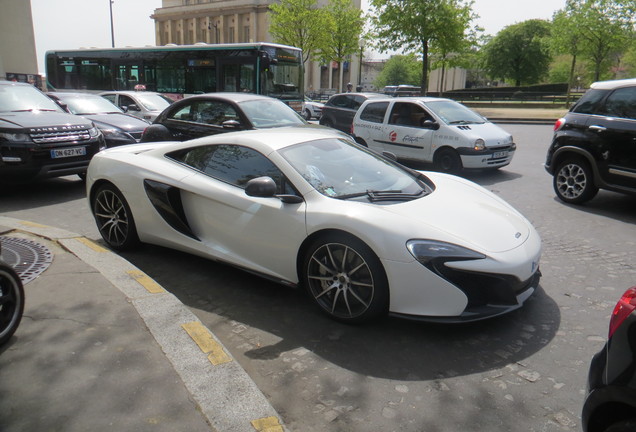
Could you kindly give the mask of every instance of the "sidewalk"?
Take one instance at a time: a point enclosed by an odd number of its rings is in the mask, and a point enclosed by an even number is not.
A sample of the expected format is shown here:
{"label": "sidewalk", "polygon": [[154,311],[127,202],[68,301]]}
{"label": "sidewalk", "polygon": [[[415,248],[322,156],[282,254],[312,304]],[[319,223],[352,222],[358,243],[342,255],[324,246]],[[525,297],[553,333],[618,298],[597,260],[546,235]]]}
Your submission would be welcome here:
{"label": "sidewalk", "polygon": [[[0,351],[0,428],[3,432],[32,431],[152,431],[283,432],[280,417],[246,373],[231,355],[186,307],[141,271],[120,257],[88,239],[67,231],[0,216],[0,236],[34,241],[52,253],[52,262],[46,270],[25,285],[26,303],[23,319],[15,335]],[[3,256],[12,252],[6,250],[3,241]]]}

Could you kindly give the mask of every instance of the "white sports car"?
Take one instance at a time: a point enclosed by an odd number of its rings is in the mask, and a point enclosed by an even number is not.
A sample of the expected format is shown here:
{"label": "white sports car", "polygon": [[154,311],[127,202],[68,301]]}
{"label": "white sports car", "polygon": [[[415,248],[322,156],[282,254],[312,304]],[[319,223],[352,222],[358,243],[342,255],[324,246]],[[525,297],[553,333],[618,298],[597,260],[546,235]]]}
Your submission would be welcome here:
{"label": "white sports car", "polygon": [[317,129],[280,128],[222,134],[179,143],[153,143],[124,146],[100,152],[91,161],[87,178],[87,192],[97,225],[107,244],[118,250],[131,248],[141,241],[168,247],[225,262],[289,286],[302,286],[322,311],[339,321],[363,322],[389,313],[405,317],[443,321],[471,321],[499,315],[519,308],[538,286],[541,242],[536,230],[520,213],[489,191],[460,177],[438,173],[413,171],[329,131]]}

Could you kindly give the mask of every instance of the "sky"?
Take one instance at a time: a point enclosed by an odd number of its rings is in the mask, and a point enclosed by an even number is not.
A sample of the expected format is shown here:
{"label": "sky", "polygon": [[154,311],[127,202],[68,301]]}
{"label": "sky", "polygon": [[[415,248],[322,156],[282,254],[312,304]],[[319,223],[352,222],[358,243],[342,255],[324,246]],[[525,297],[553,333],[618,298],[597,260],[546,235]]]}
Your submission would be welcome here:
{"label": "sky", "polygon": [[[44,75],[44,54],[47,50],[60,49],[71,49],[83,47],[111,47],[111,41],[109,0],[31,0],[39,72]],[[564,7],[566,0],[474,0],[473,10],[481,17],[475,22],[489,34],[494,35],[505,26],[535,18],[550,19],[555,11]],[[112,0],[115,47],[155,45],[154,21],[150,17],[156,9],[161,7],[161,0]],[[362,4],[366,6],[367,0],[362,0]]]}

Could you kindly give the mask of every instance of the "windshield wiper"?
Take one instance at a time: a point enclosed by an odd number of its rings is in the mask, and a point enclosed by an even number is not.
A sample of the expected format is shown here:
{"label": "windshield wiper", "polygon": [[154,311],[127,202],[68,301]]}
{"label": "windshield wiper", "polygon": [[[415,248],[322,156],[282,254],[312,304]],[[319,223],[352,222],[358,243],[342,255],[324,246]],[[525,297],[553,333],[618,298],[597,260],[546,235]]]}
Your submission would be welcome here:
{"label": "windshield wiper", "polygon": [[426,191],[424,190],[411,194],[402,192],[402,190],[367,190],[367,191],[343,195],[337,196],[334,198],[342,199],[346,199],[364,196],[367,196],[371,202],[384,201],[395,201],[393,200],[406,201],[420,196]]}
{"label": "windshield wiper", "polygon": [[25,112],[42,111],[46,111],[55,112],[58,110],[50,109],[34,109],[33,108],[29,109],[13,110],[10,112]]}

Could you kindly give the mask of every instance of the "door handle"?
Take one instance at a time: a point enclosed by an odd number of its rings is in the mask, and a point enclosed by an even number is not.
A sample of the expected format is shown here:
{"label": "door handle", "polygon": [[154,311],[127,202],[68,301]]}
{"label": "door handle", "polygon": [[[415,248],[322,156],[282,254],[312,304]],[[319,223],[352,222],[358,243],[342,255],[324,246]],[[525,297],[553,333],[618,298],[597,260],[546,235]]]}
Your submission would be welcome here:
{"label": "door handle", "polygon": [[591,125],[590,127],[589,125],[589,130],[591,130],[597,132],[601,132],[606,131],[607,128],[599,125]]}

